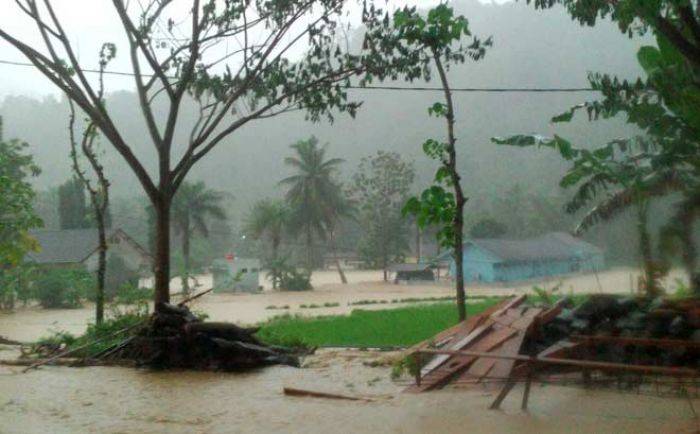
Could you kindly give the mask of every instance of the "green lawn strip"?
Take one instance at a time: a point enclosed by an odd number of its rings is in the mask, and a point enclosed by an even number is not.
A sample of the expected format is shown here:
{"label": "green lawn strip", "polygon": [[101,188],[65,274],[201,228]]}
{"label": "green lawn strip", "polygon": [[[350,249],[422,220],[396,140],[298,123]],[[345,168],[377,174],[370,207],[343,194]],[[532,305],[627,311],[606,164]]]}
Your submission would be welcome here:
{"label": "green lawn strip", "polygon": [[[261,328],[257,335],[261,340],[269,344],[283,345],[377,347],[409,346],[424,340],[457,323],[457,314],[454,303],[437,303],[423,306],[412,306],[394,309],[380,310],[354,310],[351,314],[342,316],[324,316],[311,318],[299,316],[284,315],[273,318],[261,324]],[[477,314],[498,301],[496,298],[467,304],[467,310],[470,315]]]}

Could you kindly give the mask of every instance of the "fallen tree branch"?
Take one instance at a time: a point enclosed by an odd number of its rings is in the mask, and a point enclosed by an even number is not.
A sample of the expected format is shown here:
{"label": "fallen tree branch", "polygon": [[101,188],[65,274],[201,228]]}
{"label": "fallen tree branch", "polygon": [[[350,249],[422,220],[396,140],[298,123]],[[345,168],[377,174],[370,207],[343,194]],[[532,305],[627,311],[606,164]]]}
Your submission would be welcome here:
{"label": "fallen tree branch", "polygon": [[32,369],[37,368],[46,364],[54,362],[59,359],[64,358],[69,355],[86,348],[97,343],[113,337],[119,334],[124,333],[138,326],[142,325],[142,322],[135,324],[98,339],[92,341],[78,347],[67,350],[58,354],[47,359],[43,359],[26,367],[22,372],[25,373]]}
{"label": "fallen tree branch", "polygon": [[213,291],[213,287],[187,298],[179,302],[177,306],[181,307],[190,302],[212,291]]}
{"label": "fallen tree branch", "polygon": [[52,360],[48,359],[23,359],[14,359],[0,360],[0,366],[28,366],[30,367],[35,364],[40,363],[44,365],[48,364],[52,366],[77,367],[102,366],[126,366],[130,367],[135,365],[135,362],[124,360],[110,361],[98,359],[66,358]]}
{"label": "fallen tree branch", "polygon": [[288,396],[321,398],[343,400],[362,401],[373,402],[374,400],[370,398],[364,397],[360,397],[336,394],[331,393],[319,392],[301,389],[286,387],[283,388],[283,393]]}
{"label": "fallen tree branch", "polygon": [[0,336],[0,344],[4,345],[8,345],[19,346],[24,345],[24,343]]}

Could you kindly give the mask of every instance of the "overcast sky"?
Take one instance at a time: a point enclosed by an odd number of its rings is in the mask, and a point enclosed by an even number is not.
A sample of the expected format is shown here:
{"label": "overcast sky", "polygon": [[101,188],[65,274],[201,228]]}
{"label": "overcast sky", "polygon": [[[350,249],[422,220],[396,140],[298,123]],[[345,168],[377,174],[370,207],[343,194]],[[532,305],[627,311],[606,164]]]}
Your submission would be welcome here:
{"label": "overcast sky", "polygon": [[[120,71],[131,71],[130,64],[124,50],[125,46],[123,31],[109,0],[53,0],[54,7],[67,32],[82,63],[85,68],[94,68],[97,64],[97,54],[103,42],[116,42],[118,47],[118,56],[108,69]],[[0,97],[7,95],[22,95],[40,96],[48,94],[58,94],[54,85],[32,68],[0,64],[1,77],[0,84]],[[26,16],[20,12],[13,0],[0,0],[0,27],[19,39],[32,44],[38,44],[40,39],[36,28]],[[0,40],[0,61],[26,62],[25,58],[12,45]],[[133,78],[112,76],[107,79],[107,90],[112,91],[133,88]],[[427,7],[437,4],[440,0],[388,0],[389,8],[395,8],[405,5]],[[359,7],[353,2],[351,17],[359,11]],[[183,10],[190,2],[179,1]]]}

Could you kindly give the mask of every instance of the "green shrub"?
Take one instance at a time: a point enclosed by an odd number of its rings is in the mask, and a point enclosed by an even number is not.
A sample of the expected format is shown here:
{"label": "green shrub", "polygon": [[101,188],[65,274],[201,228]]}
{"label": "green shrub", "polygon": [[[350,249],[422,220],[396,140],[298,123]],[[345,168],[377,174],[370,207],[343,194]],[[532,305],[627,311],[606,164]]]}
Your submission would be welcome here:
{"label": "green shrub", "polygon": [[0,269],[0,309],[6,310],[10,310],[14,309],[17,299],[26,305],[32,296],[31,289],[31,277],[35,268],[28,264],[19,264],[19,265],[4,269]]}
{"label": "green shrub", "polygon": [[[105,281],[105,296],[106,300],[113,300],[123,288],[138,288],[139,275],[137,271],[128,266],[124,258],[117,254],[109,254],[107,259]],[[94,293],[91,298],[94,299]]]}
{"label": "green shrub", "polygon": [[37,278],[32,282],[34,298],[45,308],[75,308],[80,307],[82,298],[94,288],[94,280],[91,274],[85,270],[81,269],[48,269],[39,273]]}
{"label": "green shrub", "polygon": [[280,289],[288,291],[306,291],[312,289],[310,282],[310,275],[304,272],[300,272],[294,269],[283,270],[281,274],[280,283]]}

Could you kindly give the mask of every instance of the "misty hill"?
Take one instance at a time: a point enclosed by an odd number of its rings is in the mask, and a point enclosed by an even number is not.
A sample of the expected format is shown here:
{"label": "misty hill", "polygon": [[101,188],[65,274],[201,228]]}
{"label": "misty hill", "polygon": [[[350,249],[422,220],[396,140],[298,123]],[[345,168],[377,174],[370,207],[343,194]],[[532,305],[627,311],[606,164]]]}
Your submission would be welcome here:
{"label": "misty hill", "polygon": [[[343,176],[350,176],[360,158],[381,149],[396,151],[415,161],[419,176],[416,190],[423,187],[435,173],[432,163],[422,155],[421,144],[429,137],[443,138],[443,122],[427,117],[427,107],[442,99],[437,92],[398,92],[375,90],[353,90],[350,95],[365,102],[355,121],[339,115],[334,124],[305,122],[303,114],[297,113],[249,124],[230,137],[196,166],[189,179],[202,179],[214,188],[226,191],[236,198],[234,220],[246,212],[254,201],[262,197],[281,194],[276,183],[288,173],[282,162],[291,143],[312,135],[329,144],[329,154],[346,159]],[[483,61],[452,68],[449,74],[453,87],[579,87],[587,85],[586,76],[589,71],[607,72],[631,79],[641,73],[634,55],[642,40],[630,40],[609,23],[603,21],[594,28],[581,28],[560,8],[539,12],[523,3],[482,4],[474,0],[460,0],[453,3],[457,11],[469,19],[474,34],[482,37],[493,36],[494,44]],[[472,211],[519,184],[527,191],[558,195],[557,182],[565,166],[552,152],[497,147],[489,142],[489,137],[520,132],[554,133],[555,129],[547,120],[573,105],[596,96],[590,93],[458,93],[456,97],[458,150],[466,194],[472,198],[467,208]],[[0,105],[7,137],[18,137],[29,142],[43,173],[36,182],[42,190],[55,186],[70,176],[67,136],[68,109],[64,101],[51,96],[40,100],[19,95],[6,97]],[[109,94],[107,103],[132,147],[153,167],[155,152],[142,121],[135,94],[122,91]],[[631,130],[620,121],[589,123],[582,120],[563,127],[556,126],[556,132],[580,145],[598,145],[611,137],[629,134]],[[139,184],[118,155],[105,142],[106,164],[116,195],[132,197],[141,191]],[[194,106],[180,116],[184,126],[194,123]],[[184,144],[186,138],[183,128],[179,135]]]}

